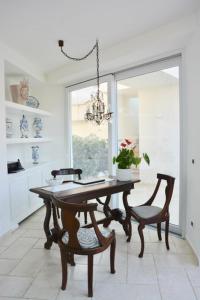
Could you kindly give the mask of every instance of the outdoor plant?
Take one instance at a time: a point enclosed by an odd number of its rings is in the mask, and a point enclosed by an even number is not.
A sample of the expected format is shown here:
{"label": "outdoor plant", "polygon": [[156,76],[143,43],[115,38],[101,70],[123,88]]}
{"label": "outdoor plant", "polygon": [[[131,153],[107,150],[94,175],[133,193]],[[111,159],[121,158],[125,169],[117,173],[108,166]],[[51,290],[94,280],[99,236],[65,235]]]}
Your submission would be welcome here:
{"label": "outdoor plant", "polygon": [[150,160],[148,155],[147,153],[143,153],[142,157],[136,155],[134,151],[136,145],[133,144],[129,139],[125,139],[120,145],[120,150],[118,156],[114,156],[113,159],[113,164],[117,163],[118,165],[118,169],[130,169],[133,164],[136,167],[136,169],[141,162],[143,157],[145,162],[149,165],[150,164]]}

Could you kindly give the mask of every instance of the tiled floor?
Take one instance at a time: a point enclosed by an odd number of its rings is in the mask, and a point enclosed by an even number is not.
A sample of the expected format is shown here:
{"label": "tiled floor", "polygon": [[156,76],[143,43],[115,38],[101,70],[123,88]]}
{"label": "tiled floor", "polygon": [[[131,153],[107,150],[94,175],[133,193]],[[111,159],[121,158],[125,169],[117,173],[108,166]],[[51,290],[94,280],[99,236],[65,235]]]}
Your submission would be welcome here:
{"label": "tiled floor", "polygon": [[[123,231],[120,225],[112,222],[111,227],[115,229],[117,238],[116,261],[116,274],[109,274],[109,251],[95,256],[94,279],[94,295],[93,299],[99,300],[122,299],[127,300],[131,299],[138,300],[187,300],[200,299],[200,270],[192,251],[187,242],[174,236],[170,235],[170,242],[171,250],[167,252],[164,242],[158,242],[156,231],[149,228],[145,228],[145,235],[146,245],[144,258],[139,259],[138,256],[140,246],[136,224],[133,224],[133,240],[127,245]],[[76,256],[76,267],[69,267],[69,275],[68,286],[65,292],[60,290],[61,278],[61,271],[59,250],[57,245],[53,245],[52,250],[47,250],[43,249],[44,239],[43,227],[42,223],[45,211],[43,207],[42,209],[22,223],[18,229],[0,239],[0,300],[39,299],[54,299],[58,300],[83,299],[87,299],[87,276],[86,257]]]}

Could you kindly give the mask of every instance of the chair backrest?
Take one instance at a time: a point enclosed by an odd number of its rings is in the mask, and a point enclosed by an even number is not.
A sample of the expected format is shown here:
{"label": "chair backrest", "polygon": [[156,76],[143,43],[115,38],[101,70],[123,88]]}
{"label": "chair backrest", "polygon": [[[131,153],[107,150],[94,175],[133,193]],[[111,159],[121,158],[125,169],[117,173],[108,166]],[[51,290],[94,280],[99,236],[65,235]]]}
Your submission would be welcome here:
{"label": "chair backrest", "polygon": [[81,169],[65,168],[64,169],[56,170],[51,171],[51,174],[55,179],[57,175],[78,175],[78,178],[80,181],[81,177],[82,171]]}
{"label": "chair backrest", "polygon": [[151,205],[156,197],[157,194],[162,180],[166,182],[165,193],[165,202],[161,213],[164,214],[167,212],[168,212],[169,207],[173,192],[174,185],[175,179],[175,178],[169,175],[162,174],[158,173],[157,176],[158,181],[157,182],[155,189],[151,197],[144,205]]}
{"label": "chair backrest", "polygon": [[84,251],[81,246],[78,239],[77,234],[80,227],[80,223],[78,219],[76,216],[78,212],[89,212],[91,220],[92,226],[90,227],[93,227],[98,240],[99,241],[99,245],[103,247],[107,242],[109,238],[105,238],[102,234],[98,227],[94,213],[97,209],[97,203],[89,203],[91,204],[83,203],[77,204],[65,202],[59,199],[52,195],[51,199],[54,205],[59,208],[61,209],[61,213],[62,229],[60,229],[60,233],[58,234],[61,238],[64,233],[64,232],[68,232],[69,239],[66,247],[70,250],[70,249],[74,251]]}

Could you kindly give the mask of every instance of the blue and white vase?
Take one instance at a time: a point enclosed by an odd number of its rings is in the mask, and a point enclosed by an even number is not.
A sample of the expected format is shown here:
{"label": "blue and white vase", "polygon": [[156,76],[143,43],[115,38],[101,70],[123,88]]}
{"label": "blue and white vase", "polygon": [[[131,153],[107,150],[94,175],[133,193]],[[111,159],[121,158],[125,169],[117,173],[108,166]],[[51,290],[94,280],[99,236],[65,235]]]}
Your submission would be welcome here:
{"label": "blue and white vase", "polygon": [[38,164],[39,162],[39,146],[32,146],[32,154],[33,164]]}
{"label": "blue and white vase", "polygon": [[42,119],[38,117],[35,117],[33,123],[33,127],[35,131],[35,135],[34,138],[40,138],[42,137],[40,133],[43,128],[43,126]]}
{"label": "blue and white vase", "polygon": [[28,138],[28,134],[29,130],[28,126],[28,122],[25,116],[26,115],[23,115],[21,120],[20,121],[20,126],[21,138]]}

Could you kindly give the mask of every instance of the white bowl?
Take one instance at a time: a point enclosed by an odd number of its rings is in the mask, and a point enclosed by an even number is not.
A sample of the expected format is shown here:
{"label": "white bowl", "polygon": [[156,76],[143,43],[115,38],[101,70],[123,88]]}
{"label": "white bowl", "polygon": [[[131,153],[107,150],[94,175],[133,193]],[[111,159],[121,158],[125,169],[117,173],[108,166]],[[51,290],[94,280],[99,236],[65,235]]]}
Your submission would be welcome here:
{"label": "white bowl", "polygon": [[59,178],[53,178],[46,180],[47,184],[51,186],[57,186],[63,183],[63,178],[61,177]]}

